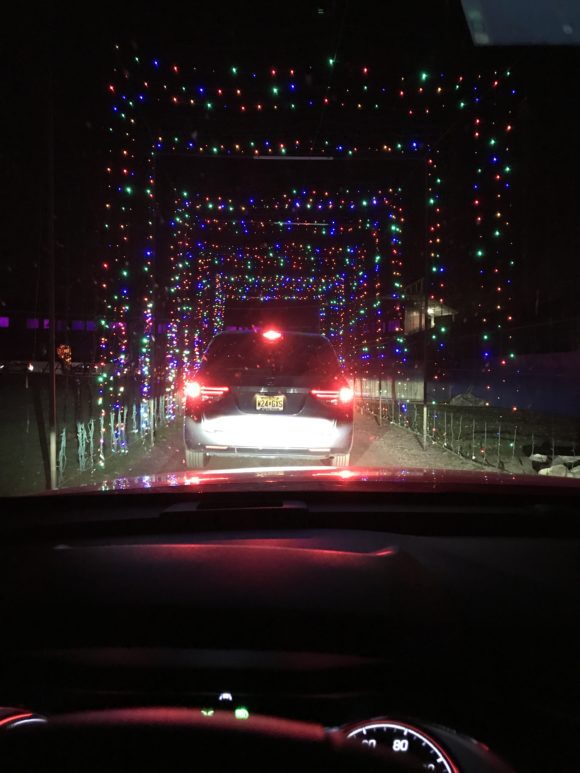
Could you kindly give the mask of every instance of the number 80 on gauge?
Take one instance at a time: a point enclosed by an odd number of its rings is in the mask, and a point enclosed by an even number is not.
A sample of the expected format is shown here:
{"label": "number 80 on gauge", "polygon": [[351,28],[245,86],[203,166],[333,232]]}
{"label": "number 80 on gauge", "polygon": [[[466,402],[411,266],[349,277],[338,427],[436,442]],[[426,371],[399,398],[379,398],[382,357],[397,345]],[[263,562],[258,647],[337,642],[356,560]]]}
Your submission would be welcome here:
{"label": "number 80 on gauge", "polygon": [[364,746],[370,749],[382,748],[389,751],[393,754],[404,756],[407,762],[418,771],[432,771],[436,773],[459,773],[457,768],[436,741],[417,728],[407,724],[385,720],[376,720],[372,722],[353,725],[343,729],[348,738],[359,742]]}

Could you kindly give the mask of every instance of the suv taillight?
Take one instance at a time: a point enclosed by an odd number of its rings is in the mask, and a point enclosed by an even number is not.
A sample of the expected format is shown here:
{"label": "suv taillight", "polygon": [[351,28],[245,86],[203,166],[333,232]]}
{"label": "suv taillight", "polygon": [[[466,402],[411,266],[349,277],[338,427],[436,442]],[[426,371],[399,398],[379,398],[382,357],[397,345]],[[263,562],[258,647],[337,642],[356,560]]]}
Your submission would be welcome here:
{"label": "suv taillight", "polygon": [[184,390],[186,397],[192,399],[196,399],[200,398],[201,394],[201,385],[197,382],[186,382]]}
{"label": "suv taillight", "polygon": [[185,394],[187,398],[194,400],[201,400],[201,402],[211,402],[221,398],[229,391],[229,387],[225,386],[206,386],[202,385],[197,381],[185,383]]}
{"label": "suv taillight", "polygon": [[345,406],[351,404],[354,398],[354,391],[349,387],[343,387],[338,390],[328,390],[312,389],[311,394],[320,400],[328,404]]}

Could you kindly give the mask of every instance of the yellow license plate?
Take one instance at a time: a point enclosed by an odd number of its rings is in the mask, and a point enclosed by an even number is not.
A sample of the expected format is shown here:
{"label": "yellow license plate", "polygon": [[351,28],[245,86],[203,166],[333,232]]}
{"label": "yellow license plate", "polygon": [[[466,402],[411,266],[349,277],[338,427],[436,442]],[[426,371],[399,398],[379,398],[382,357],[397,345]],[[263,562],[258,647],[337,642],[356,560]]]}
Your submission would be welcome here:
{"label": "yellow license plate", "polygon": [[262,395],[258,394],[255,396],[256,402],[256,410],[261,411],[284,411],[284,395]]}

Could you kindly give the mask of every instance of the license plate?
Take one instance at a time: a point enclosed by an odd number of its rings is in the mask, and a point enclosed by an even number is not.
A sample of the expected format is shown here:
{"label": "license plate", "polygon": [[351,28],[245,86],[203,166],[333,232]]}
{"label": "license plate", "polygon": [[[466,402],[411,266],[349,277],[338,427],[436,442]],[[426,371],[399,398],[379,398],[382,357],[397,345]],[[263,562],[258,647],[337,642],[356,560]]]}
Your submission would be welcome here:
{"label": "license plate", "polygon": [[258,394],[255,396],[256,404],[256,410],[261,411],[284,411],[284,395],[264,395]]}

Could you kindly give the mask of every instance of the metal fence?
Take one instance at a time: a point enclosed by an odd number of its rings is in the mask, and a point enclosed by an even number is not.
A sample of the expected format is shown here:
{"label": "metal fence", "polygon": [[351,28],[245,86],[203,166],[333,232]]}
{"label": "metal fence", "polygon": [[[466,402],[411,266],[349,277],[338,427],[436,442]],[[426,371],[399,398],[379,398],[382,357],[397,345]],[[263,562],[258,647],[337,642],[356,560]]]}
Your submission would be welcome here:
{"label": "metal fence", "polygon": [[58,472],[59,486],[63,483],[66,477],[77,473],[106,468],[108,461],[119,454],[126,454],[138,447],[148,449],[155,445],[157,433],[175,419],[180,411],[180,403],[172,393],[107,410],[102,410],[99,416],[76,422],[76,428],[64,428],[60,434],[58,458]]}
{"label": "metal fence", "polygon": [[428,445],[436,445],[473,462],[512,472],[531,472],[555,462],[560,458],[573,457],[580,453],[580,425],[565,417],[525,410],[513,411],[485,406],[459,406],[442,403],[424,405],[422,401],[395,399],[384,388],[384,383],[377,379],[355,379],[353,384],[358,407],[361,412],[374,416],[379,426],[395,425],[418,435]]}
{"label": "metal fence", "polygon": [[[120,461],[120,456],[152,448],[158,441],[158,433],[181,413],[181,402],[173,391],[168,392],[162,384],[150,399],[141,399],[138,384],[127,384],[124,402],[114,407],[102,405],[95,367],[76,366],[69,368],[59,367],[56,374],[57,464],[57,486],[74,485],[81,474],[115,467],[112,460]],[[0,447],[0,492],[26,494],[47,489],[50,485],[49,428],[50,400],[49,377],[44,363],[10,362],[0,364],[0,415],[3,431]]]}

